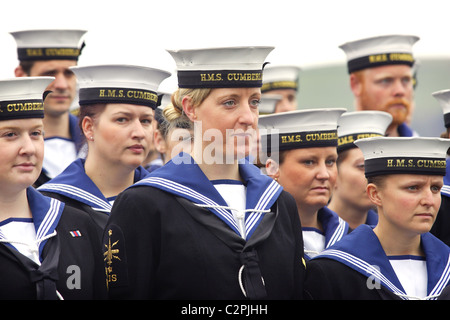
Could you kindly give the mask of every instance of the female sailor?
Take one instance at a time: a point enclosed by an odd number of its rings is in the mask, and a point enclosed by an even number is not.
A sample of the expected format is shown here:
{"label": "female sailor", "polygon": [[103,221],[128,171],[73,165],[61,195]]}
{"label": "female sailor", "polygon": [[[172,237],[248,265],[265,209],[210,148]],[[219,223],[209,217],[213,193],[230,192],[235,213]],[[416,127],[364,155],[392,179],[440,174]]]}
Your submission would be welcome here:
{"label": "female sailor", "polygon": [[99,237],[94,224],[88,215],[57,200],[43,195],[31,187],[40,174],[44,156],[43,103],[42,96],[45,89],[55,78],[49,77],[26,77],[0,81],[0,148],[1,152],[0,169],[0,299],[25,299],[30,300],[39,299],[100,299],[106,297],[106,286]]}
{"label": "female sailor", "polygon": [[376,227],[362,224],[335,245],[309,261],[307,286],[312,298],[320,299],[448,299],[448,289],[444,291],[450,278],[450,248],[429,232],[436,218],[441,201],[441,190],[446,169],[446,152],[450,145],[450,140],[438,138],[374,137],[358,140],[354,143],[363,151],[365,162],[365,174],[368,180],[367,193],[372,202],[376,205],[379,218]]}
{"label": "female sailor", "polygon": [[180,117],[186,117],[194,123],[194,135],[193,148],[190,153],[182,152],[147,177],[124,191],[115,201],[105,232],[104,238],[109,298],[192,299],[302,299],[304,272],[302,236],[297,230],[301,228],[295,203],[290,195],[282,190],[280,185],[267,176],[260,174],[260,170],[246,159],[255,138],[258,119],[258,106],[261,93],[263,62],[273,47],[230,47],[169,51],[177,64],[179,89],[172,94],[172,107]]}
{"label": "female sailor", "polygon": [[367,180],[364,174],[364,157],[361,150],[353,142],[359,139],[375,136],[385,136],[387,128],[392,121],[392,117],[389,113],[381,111],[357,111],[353,112],[346,112],[338,119],[338,147],[337,169],[338,173],[336,183],[333,190],[331,199],[327,206],[349,224],[352,230],[361,224],[377,225],[378,216],[375,210],[375,205],[371,202],[366,193]]}
{"label": "female sailor", "polygon": [[262,148],[270,154],[266,162],[267,173],[277,181],[288,192],[294,197],[302,225],[302,229],[298,231],[303,233],[305,258],[309,259],[341,239],[349,230],[348,224],[335,213],[326,206],[330,199],[337,175],[336,163],[337,153],[337,121],[345,109],[308,109],[261,116],[260,121]]}
{"label": "female sailor", "polygon": [[154,112],[157,102],[157,89],[161,81],[168,77],[169,73],[161,70],[145,67],[125,65],[102,65],[98,66],[74,67],[70,69],[76,74],[80,87],[79,98],[80,110],[80,126],[86,138],[88,149],[86,159],[78,158],[59,175],[37,189],[43,193],[56,198],[90,214],[102,232],[108,218],[114,201],[118,194],[129,186],[143,178],[149,173],[141,165],[147,155],[153,139],[153,124]]}

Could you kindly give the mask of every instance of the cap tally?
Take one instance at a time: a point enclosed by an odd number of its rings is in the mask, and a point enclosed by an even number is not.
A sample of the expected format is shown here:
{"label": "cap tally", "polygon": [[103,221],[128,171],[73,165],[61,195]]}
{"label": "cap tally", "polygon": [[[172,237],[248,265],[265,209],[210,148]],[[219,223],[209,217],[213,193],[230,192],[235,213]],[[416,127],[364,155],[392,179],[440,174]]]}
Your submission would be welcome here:
{"label": "cap tally", "polygon": [[367,177],[390,174],[410,174],[433,175],[440,175],[444,176],[446,173],[446,153],[450,145],[450,139],[422,137],[374,137],[355,141],[355,144],[362,150],[365,161],[365,176]]}
{"label": "cap tally", "polygon": [[350,73],[364,69],[386,65],[404,64],[410,66],[414,65],[414,60],[412,52],[412,47],[419,39],[419,37],[410,35],[386,35],[362,39],[346,43],[338,47],[346,53],[347,59],[348,72]]}
{"label": "cap tally", "polygon": [[79,86],[79,104],[84,105],[100,103],[127,103],[148,106],[154,109],[157,107],[158,101],[157,91],[160,84],[163,80],[170,76],[169,72],[157,69],[145,67],[128,65],[95,65],[97,66],[74,67],[70,67],[77,77]]}
{"label": "cap tally", "polygon": [[178,84],[179,88],[233,88],[262,87],[262,71],[266,57],[275,47],[256,46],[254,47],[230,47],[197,49],[167,50],[176,62],[177,70]]}
{"label": "cap tally", "polygon": [[[323,109],[309,109],[292,111],[260,116],[259,119],[259,126],[261,134],[261,138],[262,148],[268,152],[280,151],[293,149],[304,148],[337,146],[337,122],[339,118],[346,110],[342,108],[327,108]],[[274,138],[278,143],[278,151],[271,145]]]}
{"label": "cap tally", "polygon": [[360,139],[378,136],[385,136],[388,127],[392,121],[392,117],[389,113],[381,111],[356,111],[352,112],[345,112],[338,120],[338,126],[337,130],[338,138],[338,144],[337,151],[340,152],[353,148],[357,148],[353,141]]}
{"label": "cap tally", "polygon": [[52,77],[19,77],[17,78],[0,80],[0,120],[24,119],[31,118],[44,118],[44,114],[43,95],[47,86],[56,78]]}
{"label": "cap tally", "polygon": [[78,60],[84,45],[82,38],[87,31],[83,30],[26,30],[9,33],[15,38],[17,44],[18,58],[21,61],[52,60]]}

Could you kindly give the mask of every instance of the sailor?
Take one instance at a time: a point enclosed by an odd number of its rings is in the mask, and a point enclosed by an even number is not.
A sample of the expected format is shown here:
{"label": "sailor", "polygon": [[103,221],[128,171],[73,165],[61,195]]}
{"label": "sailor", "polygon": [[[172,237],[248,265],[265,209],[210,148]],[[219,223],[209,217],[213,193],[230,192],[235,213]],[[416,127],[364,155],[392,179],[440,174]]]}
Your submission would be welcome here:
{"label": "sailor", "polygon": [[340,240],[349,230],[348,224],[335,213],[326,206],[330,199],[337,175],[336,161],[337,155],[337,120],[347,109],[308,109],[261,116],[259,122],[261,137],[262,149],[269,154],[266,163],[267,173],[294,197],[302,225],[298,232],[303,234],[305,258],[309,259]]}
{"label": "sailor", "polygon": [[354,96],[355,110],[376,110],[389,112],[393,116],[393,120],[387,131],[387,136],[417,136],[418,134],[408,126],[407,122],[412,116],[414,85],[413,67],[415,62],[412,51],[412,47],[420,38],[416,36],[404,35],[384,35],[348,42],[340,46],[347,56],[347,64],[351,90]]}
{"label": "sailor", "polygon": [[376,205],[379,218],[376,227],[362,224],[336,244],[308,262],[308,271],[307,290],[314,299],[375,299],[450,299],[448,286],[450,278],[450,248],[429,232],[436,218],[441,201],[441,190],[446,169],[446,152],[450,145],[450,140],[439,138],[411,137],[375,137],[356,140],[355,144],[362,150],[365,160],[365,174],[368,180],[367,193],[372,202]]}
{"label": "sailor", "polygon": [[169,76],[168,72],[152,68],[128,65],[94,65],[96,66],[71,67],[70,70],[75,73],[79,83],[80,125],[86,140],[88,148],[86,158],[79,158],[74,161],[60,174],[37,189],[45,194],[57,198],[69,205],[75,207],[88,213],[94,219],[102,232],[105,225],[115,199],[117,195],[129,186],[143,178],[148,172],[141,165],[147,155],[153,136],[153,126],[154,110],[158,102],[157,92],[160,82]]}
{"label": "sailor", "polygon": [[276,104],[275,113],[289,111],[293,111],[297,109],[297,97],[299,88],[299,79],[300,67],[293,65],[275,65],[273,66],[269,64],[264,68],[263,77],[263,85],[261,89],[262,95],[271,94],[281,95],[282,99]]}
{"label": "sailor", "polygon": [[17,44],[19,65],[15,69],[15,77],[40,76],[51,76],[56,78],[46,89],[53,92],[46,98],[44,111],[45,115],[44,121],[45,135],[45,153],[42,173],[34,185],[37,187],[60,173],[73,161],[79,156],[82,145],[82,140],[77,117],[69,111],[76,97],[77,92],[75,76],[69,67],[77,65],[78,60],[84,46],[84,40],[85,30],[56,30],[29,30],[10,32]]}
{"label": "sailor", "polygon": [[158,169],[120,194],[114,204],[104,235],[106,266],[110,298],[185,299],[302,299],[304,277],[303,246],[298,215],[294,200],[282,187],[270,178],[260,173],[259,169],[246,160],[257,126],[263,63],[273,47],[253,47],[226,47],[220,48],[169,50],[177,65],[178,88],[172,95],[172,109],[181,117],[187,117],[194,125],[194,141],[190,153],[182,152]]}
{"label": "sailor", "polygon": [[106,289],[102,254],[97,230],[88,215],[57,200],[43,195],[34,189],[32,185],[41,172],[44,150],[44,130],[42,118],[44,117],[43,94],[46,87],[54,81],[54,77],[27,77],[0,81],[0,148],[2,155],[0,162],[0,300],[35,299],[99,299],[106,298]]}
{"label": "sailor", "polygon": [[[437,218],[430,232],[441,240],[445,243],[450,246],[450,176],[450,169],[447,169],[446,175],[444,177],[444,185],[441,190],[442,201]],[[446,131],[441,137],[449,138],[450,118],[450,92],[449,88],[444,90],[437,91],[431,94],[437,101],[442,110],[443,114],[443,118]],[[450,160],[447,152],[447,168],[450,168]]]}
{"label": "sailor", "polygon": [[348,223],[351,229],[354,229],[361,224],[376,225],[378,220],[375,205],[371,202],[366,193],[367,181],[364,174],[364,157],[361,151],[354,143],[358,139],[377,136],[385,136],[386,131],[392,120],[392,116],[388,113],[383,111],[356,111],[344,113],[339,119],[337,132],[338,138],[337,179],[332,193],[332,197],[327,207],[335,212]]}
{"label": "sailor", "polygon": [[[192,149],[193,133],[193,123],[186,117],[180,117],[171,104],[171,93],[160,93],[161,100],[161,104],[155,111],[155,123],[156,127],[154,133],[154,141],[155,147],[161,156],[162,165],[168,162],[173,157],[184,151],[188,152]],[[147,170],[151,172],[155,169],[156,165],[154,164]]]}

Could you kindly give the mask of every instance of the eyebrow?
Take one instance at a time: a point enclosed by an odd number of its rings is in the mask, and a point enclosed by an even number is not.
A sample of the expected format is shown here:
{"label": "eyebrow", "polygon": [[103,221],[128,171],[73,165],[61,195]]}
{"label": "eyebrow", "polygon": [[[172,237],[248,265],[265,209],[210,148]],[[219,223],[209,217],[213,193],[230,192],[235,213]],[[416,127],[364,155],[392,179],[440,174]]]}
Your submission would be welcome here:
{"label": "eyebrow", "polygon": [[114,116],[118,116],[122,115],[130,117],[136,116],[140,117],[144,116],[153,118],[153,114],[150,112],[145,112],[142,114],[138,115],[134,113],[126,111],[116,111],[118,112],[114,112],[110,115]]}
{"label": "eyebrow", "polygon": [[31,130],[39,128],[42,128],[43,130],[43,125],[36,125],[28,128],[24,128],[23,126],[10,126],[0,127],[0,130]]}

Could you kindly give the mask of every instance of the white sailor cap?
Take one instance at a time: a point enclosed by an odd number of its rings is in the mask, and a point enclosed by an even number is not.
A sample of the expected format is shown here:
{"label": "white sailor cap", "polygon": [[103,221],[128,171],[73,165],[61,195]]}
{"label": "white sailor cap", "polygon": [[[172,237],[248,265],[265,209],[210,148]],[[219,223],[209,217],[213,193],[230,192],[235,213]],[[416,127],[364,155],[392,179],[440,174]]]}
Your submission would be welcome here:
{"label": "white sailor cap", "polygon": [[31,118],[44,118],[44,110],[43,101],[48,92],[45,90],[50,83],[56,78],[53,77],[20,77],[10,79],[0,80],[0,120],[22,119]]}
{"label": "white sailor cap", "polygon": [[15,38],[17,44],[18,58],[21,61],[50,60],[77,60],[84,46],[83,37],[87,31],[83,30],[78,30],[56,29],[54,30],[28,30],[13,32],[9,33]]}
{"label": "white sailor cap", "polygon": [[300,69],[298,66],[290,65],[284,65],[274,66],[268,65],[263,72],[263,84],[261,90],[263,93],[267,92],[271,90],[286,89],[291,89],[298,90],[298,82]]}
{"label": "white sailor cap", "polygon": [[385,65],[405,64],[411,67],[414,63],[414,60],[412,52],[412,46],[421,38],[411,35],[385,35],[375,37],[367,38],[346,43],[340,46],[347,56],[347,60],[348,72],[350,73],[367,68],[375,67]]}
{"label": "white sailor cap", "polygon": [[444,123],[447,129],[448,128],[450,127],[450,89],[445,89],[447,90],[442,90],[432,93],[432,95],[439,103],[442,109],[444,119]]}
{"label": "white sailor cap", "polygon": [[262,87],[262,72],[267,55],[274,49],[274,47],[264,46],[252,46],[250,47],[230,47],[195,49],[167,50],[176,62],[177,70],[178,84],[179,88],[229,88],[252,87]]}
{"label": "white sailor cap", "polygon": [[373,137],[358,140],[354,143],[362,150],[365,161],[365,177],[389,174],[412,174],[435,175],[446,175],[446,159],[447,151],[450,146],[450,140],[448,139],[425,137]]}
{"label": "white sailor cap", "polygon": [[359,139],[380,136],[385,136],[388,127],[392,121],[392,117],[389,113],[381,111],[373,111],[366,110],[362,111],[346,112],[338,119],[338,126],[337,130],[338,138],[338,153],[352,148],[356,148],[354,141]]}
{"label": "white sailor cap", "polygon": [[260,115],[267,114],[271,114],[275,112],[275,110],[277,103],[281,100],[282,100],[283,96],[278,94],[262,94],[260,99],[260,103],[258,108],[259,112]]}
{"label": "white sailor cap", "polygon": [[[262,148],[268,152],[280,151],[292,149],[304,148],[337,146],[337,122],[339,118],[347,109],[341,108],[324,108],[322,109],[306,109],[273,114],[260,116],[258,125],[260,130],[261,138]],[[278,142],[278,146],[274,145]]]}
{"label": "white sailor cap", "polygon": [[149,106],[154,110],[158,103],[158,97],[157,93],[160,83],[165,79],[170,76],[169,72],[163,70],[146,67],[129,65],[93,65],[95,66],[69,67],[75,74],[77,78],[79,86],[79,105],[84,105],[100,103],[125,103]]}

